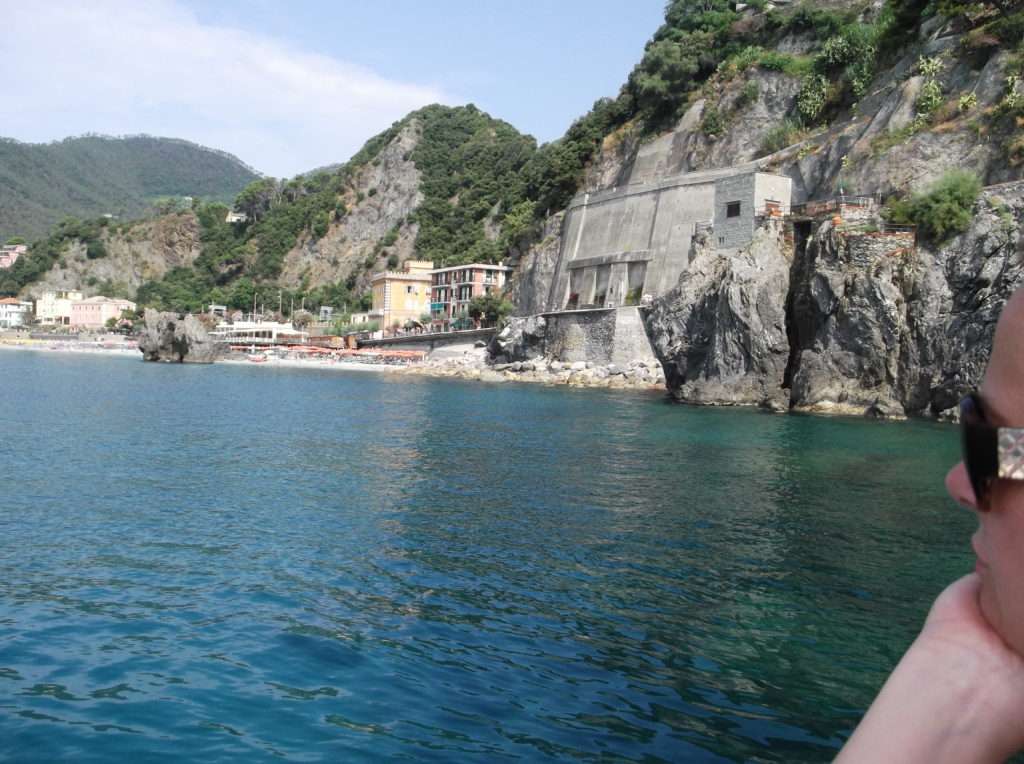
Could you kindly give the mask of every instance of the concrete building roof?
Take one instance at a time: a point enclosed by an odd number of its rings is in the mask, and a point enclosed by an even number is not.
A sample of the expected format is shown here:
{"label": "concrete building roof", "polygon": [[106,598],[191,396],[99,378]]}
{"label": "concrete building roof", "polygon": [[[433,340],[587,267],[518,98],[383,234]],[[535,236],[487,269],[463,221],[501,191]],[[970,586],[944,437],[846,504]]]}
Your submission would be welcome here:
{"label": "concrete building roof", "polygon": [[430,273],[434,274],[454,271],[456,270],[473,269],[510,272],[514,269],[507,266],[488,264],[472,263],[474,264],[468,264],[452,266],[431,270]]}
{"label": "concrete building roof", "polygon": [[115,303],[120,304],[129,303],[134,304],[129,300],[118,298],[110,298],[103,296],[96,296],[80,301],[83,303],[92,304]]}
{"label": "concrete building roof", "polygon": [[376,283],[382,280],[421,281],[427,282],[431,281],[430,272],[418,272],[385,271],[373,275],[371,279],[371,283]]}

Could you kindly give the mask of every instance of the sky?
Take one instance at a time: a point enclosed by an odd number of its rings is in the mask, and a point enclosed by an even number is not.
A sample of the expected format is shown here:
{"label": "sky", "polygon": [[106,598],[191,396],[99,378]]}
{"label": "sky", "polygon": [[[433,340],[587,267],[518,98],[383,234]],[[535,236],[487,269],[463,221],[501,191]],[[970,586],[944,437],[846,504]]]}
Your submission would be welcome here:
{"label": "sky", "polygon": [[600,97],[615,95],[661,22],[665,0],[383,0],[44,0],[0,0],[4,31],[0,39],[0,89],[6,101],[0,136],[28,142],[46,142],[86,133],[115,135],[146,134],[183,138],[234,154],[257,170],[278,178],[347,160],[369,138],[416,108],[432,103],[473,104],[543,142],[556,139]]}

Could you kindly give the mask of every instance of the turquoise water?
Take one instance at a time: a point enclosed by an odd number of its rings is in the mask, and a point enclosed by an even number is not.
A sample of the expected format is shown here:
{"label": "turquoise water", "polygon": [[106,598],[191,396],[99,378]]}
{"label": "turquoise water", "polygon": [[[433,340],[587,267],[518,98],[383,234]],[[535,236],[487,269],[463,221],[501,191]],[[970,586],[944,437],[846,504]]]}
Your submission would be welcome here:
{"label": "turquoise water", "polygon": [[846,737],[945,583],[970,568],[971,517],[944,498],[940,478],[956,457],[957,435],[950,426],[771,415],[670,405],[663,396],[391,377],[368,372],[147,365],[135,360],[7,352],[0,355],[5,390],[0,402],[0,462],[5,490],[0,519],[0,758],[22,761],[195,758],[204,760],[483,761],[827,761]]}

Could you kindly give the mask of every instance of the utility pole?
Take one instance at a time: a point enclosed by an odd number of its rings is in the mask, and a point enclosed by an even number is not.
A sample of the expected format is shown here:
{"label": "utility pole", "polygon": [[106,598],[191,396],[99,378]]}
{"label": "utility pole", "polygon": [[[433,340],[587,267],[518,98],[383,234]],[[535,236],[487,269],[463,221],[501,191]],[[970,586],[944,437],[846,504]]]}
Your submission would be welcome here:
{"label": "utility pole", "polygon": [[282,290],[279,290],[279,315],[282,314],[283,304],[283,294]]}

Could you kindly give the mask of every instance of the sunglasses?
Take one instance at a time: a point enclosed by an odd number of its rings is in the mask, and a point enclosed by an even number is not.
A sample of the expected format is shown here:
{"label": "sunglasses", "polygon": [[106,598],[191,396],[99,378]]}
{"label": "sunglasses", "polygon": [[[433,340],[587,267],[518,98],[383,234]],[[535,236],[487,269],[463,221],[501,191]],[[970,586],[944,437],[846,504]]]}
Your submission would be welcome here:
{"label": "sunglasses", "polygon": [[971,393],[960,402],[960,412],[963,460],[973,489],[978,509],[983,512],[989,508],[986,501],[992,483],[998,478],[1024,481],[1024,428],[994,427],[987,421],[981,399],[977,393]]}

